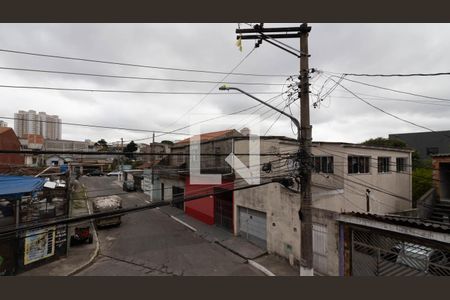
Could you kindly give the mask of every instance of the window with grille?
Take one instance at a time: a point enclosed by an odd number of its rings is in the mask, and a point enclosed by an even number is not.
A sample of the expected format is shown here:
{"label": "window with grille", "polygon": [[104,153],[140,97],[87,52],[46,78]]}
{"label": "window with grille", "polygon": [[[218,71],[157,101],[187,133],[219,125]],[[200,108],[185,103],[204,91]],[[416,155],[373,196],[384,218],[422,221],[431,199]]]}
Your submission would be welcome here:
{"label": "window with grille", "polygon": [[388,173],[390,170],[390,157],[378,157],[378,173]]}
{"label": "window with grille", "polygon": [[314,171],[317,173],[332,173],[334,172],[333,161],[333,156],[315,156],[314,159]]}
{"label": "window with grille", "polygon": [[348,156],[348,173],[351,174],[360,174],[369,173],[370,171],[370,157],[368,156]]}
{"label": "window with grille", "polygon": [[407,158],[396,158],[396,171],[399,172],[405,172],[408,170],[406,169],[407,163]]}

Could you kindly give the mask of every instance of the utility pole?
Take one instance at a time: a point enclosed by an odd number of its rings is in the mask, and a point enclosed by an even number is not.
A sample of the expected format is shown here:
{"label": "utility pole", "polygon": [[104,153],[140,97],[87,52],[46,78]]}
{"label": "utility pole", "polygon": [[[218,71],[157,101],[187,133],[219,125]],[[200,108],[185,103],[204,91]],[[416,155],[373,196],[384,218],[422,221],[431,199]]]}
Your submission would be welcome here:
{"label": "utility pole", "polygon": [[[154,161],[155,156],[153,155],[151,156],[150,157],[152,171],[151,172],[151,179],[152,189],[154,189],[154,169],[155,159]],[[152,143],[150,149],[152,154],[154,152],[153,149],[154,149],[155,137],[155,132],[153,132],[152,139]]]}
{"label": "utility pole", "polygon": [[[309,102],[309,65],[308,36],[311,28],[305,23],[298,27],[265,28],[263,23],[255,25],[252,29],[236,29],[237,39],[243,40],[250,39],[257,40],[255,47],[259,47],[263,40],[295,56],[300,59],[300,83],[298,95],[300,99],[300,120],[298,128],[299,156],[299,166],[300,186],[301,190],[300,197],[300,209],[298,213],[301,226],[300,249],[301,247],[300,260],[300,276],[313,276],[313,251],[312,228],[312,210],[311,181],[312,159],[311,151],[312,137],[312,128],[310,123]],[[300,54],[297,54],[298,50],[278,40],[286,38],[300,38]],[[254,96],[249,95],[250,97],[255,98]]]}
{"label": "utility pole", "polygon": [[[122,181],[123,177],[123,157],[121,156],[119,156],[120,162],[120,176],[117,177],[121,179],[119,180]],[[121,138],[121,151],[123,154],[123,138]]]}
{"label": "utility pole", "polygon": [[311,208],[312,204],[311,187],[311,159],[312,127],[310,123],[309,100],[309,63],[308,40],[309,31],[306,23],[301,25],[300,38],[300,87],[299,91],[300,105],[300,123],[301,127],[300,136],[300,165],[301,207],[299,213],[301,225],[301,251],[300,276],[313,276],[313,251],[312,228],[312,213]]}

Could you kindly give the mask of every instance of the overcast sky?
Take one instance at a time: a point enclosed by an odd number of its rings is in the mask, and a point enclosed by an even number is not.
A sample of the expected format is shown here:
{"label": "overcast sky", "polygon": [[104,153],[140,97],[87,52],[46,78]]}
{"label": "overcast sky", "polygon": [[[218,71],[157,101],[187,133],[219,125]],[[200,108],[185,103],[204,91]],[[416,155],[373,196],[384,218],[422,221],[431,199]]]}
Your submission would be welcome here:
{"label": "overcast sky", "polygon": [[[243,52],[239,51],[235,44],[237,23],[224,24],[3,24],[0,28],[0,48],[14,50],[157,66],[230,72],[253,47],[255,41],[243,41]],[[163,95],[32,90],[0,88],[1,97],[0,116],[12,117],[18,110],[34,110],[59,115],[63,122],[69,122],[168,131],[189,125],[189,115],[203,115],[205,119],[241,110],[257,104],[254,100],[242,95],[210,95],[192,110],[204,95]],[[309,41],[311,58],[310,67],[329,72],[373,73],[450,72],[450,24],[310,24],[312,28]],[[395,119],[369,106],[339,87],[316,108],[310,107],[314,141],[331,141],[360,142],[373,137],[386,137],[390,133],[414,132],[424,130]],[[0,84],[91,89],[209,92],[215,84],[169,82],[62,75],[0,70]],[[343,80],[343,85],[378,107],[400,117],[435,130],[447,130],[450,103],[391,92],[350,82]],[[168,71],[46,58],[0,52],[0,67],[14,67],[128,76],[139,76],[182,79],[221,80],[224,75]],[[268,74],[297,74],[299,69],[299,59],[267,43],[263,42],[234,72]],[[379,78],[347,77],[371,84],[434,97],[450,98],[450,76],[422,78]],[[87,128],[63,125],[62,138],[80,140],[105,138],[108,142],[151,137],[150,133],[104,129]],[[322,95],[333,87],[333,81],[327,80],[329,73],[313,73],[311,103],[318,99],[315,94],[322,89]],[[286,77],[259,77],[229,76],[224,82],[251,82],[286,83]],[[280,117],[267,134],[295,137],[285,116]],[[279,116],[264,108],[256,112],[261,114],[261,134],[265,133]],[[284,86],[238,86],[250,92],[281,92]],[[204,130],[222,130],[234,125],[223,118],[224,124],[205,125]],[[272,103],[283,109],[286,100],[278,97]],[[167,135],[156,138],[174,140],[184,138],[179,135]],[[299,49],[299,40],[282,40]],[[298,105],[292,104],[292,114],[299,115]],[[275,95],[262,94],[256,96],[268,100]],[[254,118],[241,117],[251,125]],[[265,26],[284,26],[289,24],[266,24]],[[13,120],[5,120],[12,128]],[[190,113],[179,119],[191,109]]]}

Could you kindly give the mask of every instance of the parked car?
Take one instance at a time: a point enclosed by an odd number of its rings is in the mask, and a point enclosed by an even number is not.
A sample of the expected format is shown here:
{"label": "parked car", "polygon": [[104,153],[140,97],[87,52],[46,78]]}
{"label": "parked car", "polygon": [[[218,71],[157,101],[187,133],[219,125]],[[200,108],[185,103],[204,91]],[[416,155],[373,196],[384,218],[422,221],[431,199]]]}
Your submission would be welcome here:
{"label": "parked car", "polygon": [[104,173],[97,169],[96,169],[92,171],[87,174],[87,176],[103,176],[104,174]]}
{"label": "parked car", "polygon": [[110,172],[105,175],[109,176],[119,176],[123,173],[120,171],[112,171],[114,172]]}
{"label": "parked car", "polygon": [[[94,213],[117,210],[122,208],[122,202],[121,198],[115,195],[110,196],[98,197],[93,199],[93,207]],[[121,215],[117,215],[113,216],[109,216],[95,219],[95,225],[99,228],[109,226],[117,226],[121,224]]]}
{"label": "parked car", "polygon": [[[443,275],[442,272],[446,273],[449,272],[450,262],[450,253],[420,245],[406,242],[402,242],[392,247],[389,257],[382,257],[385,259],[426,273],[438,275]],[[441,271],[440,266],[444,266]]]}

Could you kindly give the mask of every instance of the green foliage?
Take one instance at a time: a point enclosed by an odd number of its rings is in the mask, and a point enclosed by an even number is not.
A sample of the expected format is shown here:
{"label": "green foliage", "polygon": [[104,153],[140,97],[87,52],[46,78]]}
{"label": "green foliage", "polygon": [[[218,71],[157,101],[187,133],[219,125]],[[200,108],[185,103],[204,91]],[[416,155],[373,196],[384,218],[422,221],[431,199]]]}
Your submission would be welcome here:
{"label": "green foliage", "polygon": [[400,140],[396,139],[388,139],[380,137],[372,139],[369,139],[362,143],[363,145],[374,146],[384,147],[397,148],[403,149],[407,147],[406,143]]}
{"label": "green foliage", "polygon": [[124,148],[123,152],[128,152],[131,154],[126,154],[125,156],[130,159],[133,159],[134,157],[133,152],[137,151],[138,148],[135,142],[133,141],[132,141]]}
{"label": "green foliage", "polygon": [[172,146],[174,143],[172,141],[168,140],[165,140],[161,141],[162,144],[166,144]]}
{"label": "green foliage", "polygon": [[107,143],[104,139],[100,139],[99,141],[94,144],[94,145],[97,149],[99,151],[108,151],[108,147]]}
{"label": "green foliage", "polygon": [[[425,193],[432,188],[432,175],[431,160],[421,160],[416,149],[412,154],[412,186],[413,200],[416,201]],[[388,139],[380,137],[374,139],[370,139],[362,143],[362,144],[370,146],[397,148],[403,149],[407,147],[406,143],[400,140],[394,139]]]}
{"label": "green foliage", "polygon": [[418,167],[413,170],[412,177],[413,200],[416,201],[424,194],[430,189],[432,188],[432,169],[428,168]]}

